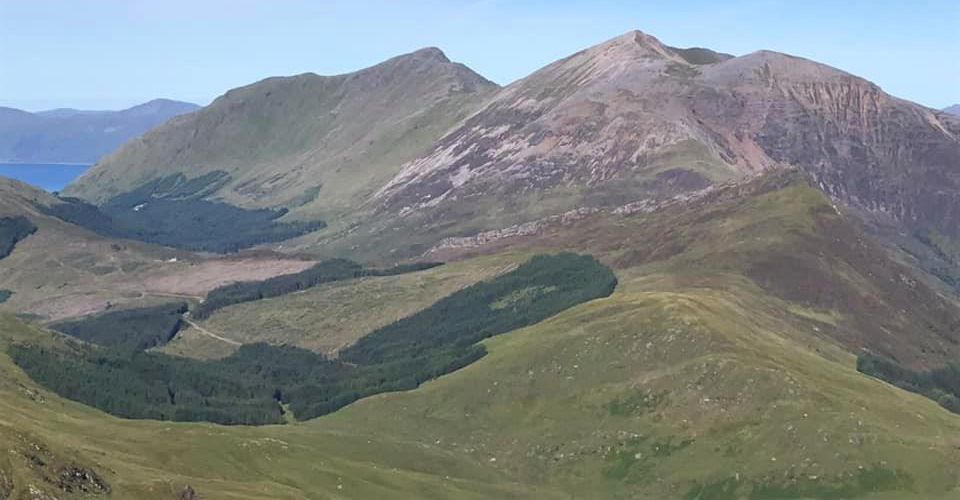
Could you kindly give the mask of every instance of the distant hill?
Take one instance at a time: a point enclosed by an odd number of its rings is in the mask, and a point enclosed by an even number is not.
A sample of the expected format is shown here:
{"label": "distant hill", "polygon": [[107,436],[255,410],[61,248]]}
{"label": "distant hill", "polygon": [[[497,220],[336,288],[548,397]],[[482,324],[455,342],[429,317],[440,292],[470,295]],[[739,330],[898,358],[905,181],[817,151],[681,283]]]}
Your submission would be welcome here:
{"label": "distant hill", "polygon": [[956,104],[951,106],[950,106],[943,109],[945,112],[956,115],[960,115],[960,104]]}
{"label": "distant hill", "polygon": [[63,108],[33,113],[11,108],[0,108],[0,161],[31,163],[94,163],[100,158],[130,140],[175,116],[191,112],[200,108],[195,104],[164,99],[158,99],[120,111],[92,111]]}

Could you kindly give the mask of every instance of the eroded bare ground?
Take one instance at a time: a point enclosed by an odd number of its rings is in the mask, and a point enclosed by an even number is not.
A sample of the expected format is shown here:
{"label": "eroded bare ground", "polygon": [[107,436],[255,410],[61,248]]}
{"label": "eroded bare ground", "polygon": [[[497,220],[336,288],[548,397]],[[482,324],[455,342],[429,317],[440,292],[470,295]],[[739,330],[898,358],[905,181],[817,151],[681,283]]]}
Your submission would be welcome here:
{"label": "eroded bare ground", "polygon": [[150,304],[169,301],[175,299],[199,300],[214,288],[237,281],[260,280],[279,275],[299,272],[313,265],[314,261],[268,256],[216,258],[185,262],[156,262],[146,270],[132,274],[120,273],[105,282],[98,288],[92,288],[79,283],[72,286],[68,283],[55,293],[27,301],[21,300],[18,308],[20,312],[38,316],[45,321],[55,321],[99,312],[114,306],[126,304]]}
{"label": "eroded bare ground", "polygon": [[143,277],[143,288],[150,293],[160,293],[181,294],[197,296],[205,295],[209,290],[232,282],[252,280],[263,280],[274,276],[299,272],[316,264],[312,261],[272,257],[253,257],[251,258],[233,258],[208,260],[190,264],[186,267],[181,267],[172,273],[165,269],[157,269]]}

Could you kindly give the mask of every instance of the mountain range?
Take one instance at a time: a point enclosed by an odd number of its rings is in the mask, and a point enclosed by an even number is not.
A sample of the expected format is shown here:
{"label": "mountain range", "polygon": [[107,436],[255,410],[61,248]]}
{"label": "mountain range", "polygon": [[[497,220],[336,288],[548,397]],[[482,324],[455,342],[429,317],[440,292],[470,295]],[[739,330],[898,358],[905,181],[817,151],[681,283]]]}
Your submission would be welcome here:
{"label": "mountain range", "polygon": [[353,74],[336,77],[303,76],[267,80],[228,93],[200,112],[170,122],[109,155],[64,192],[99,204],[152,180],[180,172],[188,177],[223,171],[227,179],[207,196],[243,207],[286,207],[290,218],[321,218],[329,223],[324,242],[348,231],[342,245],[362,245],[391,225],[410,237],[389,250],[406,253],[444,238],[503,228],[576,209],[612,207],[644,199],[670,196],[787,167],[803,169],[822,190],[873,220],[914,231],[933,231],[957,238],[960,182],[952,165],[960,151],[960,119],[892,96],[866,80],[802,58],[766,51],[735,57],[702,49],[675,49],[642,32],[631,32],[552,64],[502,89],[460,65],[450,63],[437,49],[426,49]]}
{"label": "mountain range", "polygon": [[57,197],[15,182],[0,181],[0,238],[12,251],[0,261],[0,407],[0,444],[10,451],[0,463],[0,498],[360,498],[951,499],[960,495],[960,295],[960,117],[888,95],[866,79],[799,57],[767,51],[736,56],[701,48],[677,48],[636,30],[568,56],[506,86],[498,86],[430,47],[351,73],[270,78],[228,92],[203,109],[176,117],[117,148]]}
{"label": "mountain range", "polygon": [[163,99],[158,99],[120,111],[89,111],[64,108],[32,113],[12,108],[0,108],[0,161],[12,163],[69,163],[92,164],[121,145],[173,117],[197,110],[199,106],[189,103]]}

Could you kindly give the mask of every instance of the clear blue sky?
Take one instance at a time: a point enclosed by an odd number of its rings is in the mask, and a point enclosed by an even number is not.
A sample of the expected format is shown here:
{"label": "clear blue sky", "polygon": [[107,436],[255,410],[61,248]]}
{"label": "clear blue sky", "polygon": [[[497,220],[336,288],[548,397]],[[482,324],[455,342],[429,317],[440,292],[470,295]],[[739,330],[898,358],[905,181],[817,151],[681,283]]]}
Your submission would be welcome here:
{"label": "clear blue sky", "polygon": [[333,74],[351,71],[423,46],[439,46],[452,59],[464,63],[498,83],[509,83],[552,61],[632,29],[641,29],[675,46],[702,46],[741,55],[764,47],[821,61],[870,79],[890,93],[938,108],[960,102],[960,0],[899,1],[885,0],[700,0],[678,1],[481,0],[311,1],[283,0],[0,0],[0,104],[34,110],[61,107],[116,109],[161,96],[205,104],[228,89],[270,76],[310,72]]}

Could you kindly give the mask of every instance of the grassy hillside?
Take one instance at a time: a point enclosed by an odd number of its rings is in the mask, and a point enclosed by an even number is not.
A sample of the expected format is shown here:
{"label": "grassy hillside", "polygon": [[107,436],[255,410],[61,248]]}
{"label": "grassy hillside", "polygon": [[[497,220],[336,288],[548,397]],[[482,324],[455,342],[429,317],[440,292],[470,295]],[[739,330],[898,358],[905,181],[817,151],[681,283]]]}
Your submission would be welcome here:
{"label": "grassy hillside", "polygon": [[383,185],[403,164],[429,148],[435,140],[479,105],[497,87],[465,67],[451,62],[437,49],[423,49],[350,74],[333,76],[303,75],[271,78],[227,92],[203,110],[170,122],[108,156],[64,192],[100,204],[121,193],[130,192],[152,180],[179,173],[192,177],[223,170],[229,178],[211,195],[218,200],[244,207],[290,207],[291,218],[322,219],[334,226],[343,223],[337,217],[358,207],[356,203]]}
{"label": "grassy hillside", "polygon": [[[800,184],[770,179],[662,209],[658,214],[607,215],[460,252],[499,254],[506,245],[518,252],[562,248],[590,251],[616,267],[620,285],[612,296],[577,306],[537,325],[484,341],[490,354],[470,366],[411,391],[377,396],[310,422],[263,428],[227,428],[205,425],[118,421],[38,389],[0,355],[2,421],[64,456],[73,456],[105,478],[118,498],[169,498],[189,483],[204,498],[343,498],[396,497],[733,499],[766,498],[950,499],[960,494],[955,472],[960,465],[960,418],[927,399],[858,373],[853,352],[861,343],[919,364],[918,348],[932,352],[937,337],[950,344],[935,328],[953,316],[952,310],[931,298],[922,284],[909,282],[909,270],[894,264],[815,191]],[[45,338],[43,334],[6,317],[0,329],[6,338]],[[18,484],[42,481],[13,454],[10,467]],[[788,255],[799,259],[781,270],[801,269],[805,272],[764,273],[765,263]],[[812,287],[806,275],[830,269],[829,289]],[[915,301],[916,311],[896,314],[900,300]],[[357,317],[381,315],[379,310],[369,307],[353,310]],[[452,264],[468,267],[495,256]],[[913,346],[890,339],[910,336]],[[952,357],[955,352],[944,346],[939,356]],[[880,331],[860,330],[863,325],[883,327]],[[904,328],[924,324],[923,332]]]}
{"label": "grassy hillside", "polygon": [[491,356],[418,391],[360,402],[327,420],[387,429],[412,439],[423,439],[424,427],[431,431],[424,445],[465,452],[528,481],[547,481],[584,498],[950,498],[959,494],[953,469],[960,459],[952,435],[960,420],[935,404],[858,373],[854,353],[863,348],[890,354],[916,366],[956,359],[956,307],[911,278],[911,270],[894,263],[816,191],[791,178],[775,177],[710,194],[695,202],[668,207],[656,213],[617,217],[601,216],[471,251],[494,252],[501,247],[536,249],[555,247],[589,249],[619,268],[620,286],[612,297],[590,303],[521,332],[487,341]]}
{"label": "grassy hillside", "polygon": [[419,312],[378,329],[342,351],[336,360],[299,348],[261,343],[242,346],[229,356],[218,360],[187,359],[144,350],[167,341],[179,330],[187,304],[169,304],[162,307],[114,312],[78,322],[56,324],[58,331],[98,345],[65,344],[60,350],[27,343],[13,346],[8,354],[30,377],[61,396],[84,403],[120,417],[180,421],[204,421],[226,424],[281,424],[283,417],[306,420],[330,413],[357,400],[381,393],[413,389],[425,382],[461,368],[487,355],[479,341],[539,322],[576,305],[611,294],[617,283],[612,271],[589,256],[566,253],[536,256],[509,272],[458,291]]}
{"label": "grassy hillside", "polygon": [[939,366],[960,357],[960,312],[955,302],[917,278],[915,270],[891,259],[890,253],[865,234],[856,223],[798,176],[777,174],[711,191],[695,199],[673,203],[651,212],[641,211],[633,215],[595,214],[565,224],[547,225],[532,235],[502,238],[477,247],[442,249],[433,257],[447,259],[460,255],[497,252],[504,249],[533,251],[538,248],[573,248],[604,257],[617,268],[664,273],[675,284],[693,287],[717,287],[731,277],[751,283],[767,294],[789,302],[793,313],[810,321],[812,331],[857,353],[862,349],[894,359],[912,367]]}
{"label": "grassy hillside", "polygon": [[[393,276],[364,278],[358,281],[326,284],[292,295],[231,306],[216,312],[201,324],[205,329],[232,340],[244,343],[266,342],[274,344],[289,344],[330,355],[376,329],[421,310],[462,288],[509,271],[530,256],[505,254],[457,262],[420,272]],[[227,342],[209,342],[210,337],[199,332],[186,331],[163,350],[195,356],[206,356],[233,351]]]}
{"label": "grassy hillside", "polygon": [[[411,448],[403,441],[351,431],[303,426],[232,428],[203,424],[184,424],[120,420],[50,394],[35,385],[4,356],[0,354],[0,442],[8,452],[0,462],[0,492],[10,491],[10,498],[37,498],[36,490],[63,499],[92,497],[61,478],[63,471],[81,471],[80,477],[95,477],[110,489],[110,498],[176,500],[188,486],[205,499],[387,498],[529,498],[535,491],[550,492],[512,483],[508,477],[475,461],[446,452]],[[5,352],[8,341],[53,339],[7,315],[0,317],[0,342]]]}

